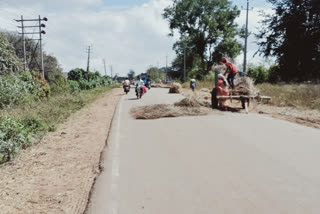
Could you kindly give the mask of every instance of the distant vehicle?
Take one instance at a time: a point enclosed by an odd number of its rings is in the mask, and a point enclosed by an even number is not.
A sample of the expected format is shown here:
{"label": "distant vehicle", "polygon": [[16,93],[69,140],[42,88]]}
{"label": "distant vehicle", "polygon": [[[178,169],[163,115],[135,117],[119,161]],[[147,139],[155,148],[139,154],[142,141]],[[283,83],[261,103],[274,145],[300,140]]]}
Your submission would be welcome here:
{"label": "distant vehicle", "polygon": [[142,79],[145,85],[147,84],[147,77],[148,79],[147,74],[142,74],[140,75],[141,77],[141,81]]}

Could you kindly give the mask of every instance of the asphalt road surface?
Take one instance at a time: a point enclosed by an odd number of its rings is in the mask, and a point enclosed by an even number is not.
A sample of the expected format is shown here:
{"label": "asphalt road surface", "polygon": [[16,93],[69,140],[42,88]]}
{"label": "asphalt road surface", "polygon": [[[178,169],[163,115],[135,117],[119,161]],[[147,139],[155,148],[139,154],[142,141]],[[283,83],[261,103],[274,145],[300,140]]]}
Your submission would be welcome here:
{"label": "asphalt road surface", "polygon": [[152,88],[141,100],[135,100],[134,89],[127,95],[123,96],[118,106],[108,141],[108,146],[105,150],[102,163],[104,170],[97,180],[89,206],[88,213],[93,214],[197,214],[305,214],[320,214],[320,131],[318,130],[256,114],[226,113],[214,112],[207,116],[193,117],[166,118],[154,120],[134,120],[129,113],[130,109],[134,106],[159,103],[172,103],[183,98],[179,95],[168,94],[166,89],[156,89]]}

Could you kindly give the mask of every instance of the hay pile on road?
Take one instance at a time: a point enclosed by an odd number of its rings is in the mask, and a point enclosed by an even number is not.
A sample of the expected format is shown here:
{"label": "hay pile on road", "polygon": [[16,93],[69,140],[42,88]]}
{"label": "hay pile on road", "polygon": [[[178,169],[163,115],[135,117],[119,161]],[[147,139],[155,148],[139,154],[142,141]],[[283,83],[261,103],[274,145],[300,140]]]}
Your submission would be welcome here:
{"label": "hay pile on road", "polygon": [[211,94],[210,90],[206,88],[203,88],[198,91],[199,90],[197,90],[193,92],[188,90],[189,91],[183,91],[183,94],[186,98],[179,102],[187,103],[189,103],[192,105],[197,105],[204,107],[211,107]]}
{"label": "hay pile on road", "polygon": [[172,83],[172,84],[169,89],[169,93],[180,93],[180,91],[182,87],[180,83]]}
{"label": "hay pile on road", "polygon": [[168,117],[193,116],[198,116],[207,115],[209,111],[208,110],[207,108],[199,107],[195,107],[179,106],[167,104],[155,104],[157,105],[152,105],[133,108],[131,111],[131,115],[136,119],[156,119]]}
{"label": "hay pile on road", "polygon": [[196,99],[194,98],[196,97],[187,97],[185,98],[180,101],[175,103],[174,106],[183,107],[201,107],[201,103]]}
{"label": "hay pile on road", "polygon": [[255,87],[254,82],[254,80],[249,77],[236,77],[234,85],[235,85],[235,89],[234,92],[240,95],[244,95],[255,96],[259,95],[259,90]]}

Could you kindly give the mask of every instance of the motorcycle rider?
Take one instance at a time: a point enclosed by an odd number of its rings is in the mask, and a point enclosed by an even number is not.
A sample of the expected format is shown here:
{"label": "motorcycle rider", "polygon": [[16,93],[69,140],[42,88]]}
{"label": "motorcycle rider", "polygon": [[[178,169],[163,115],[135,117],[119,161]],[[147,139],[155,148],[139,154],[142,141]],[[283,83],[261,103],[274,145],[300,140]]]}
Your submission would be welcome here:
{"label": "motorcycle rider", "polygon": [[130,89],[130,82],[128,78],[126,78],[123,82],[123,88],[124,90],[127,85]]}
{"label": "motorcycle rider", "polygon": [[151,79],[148,77],[146,82],[147,84],[148,89],[152,88],[151,87]]}
{"label": "motorcycle rider", "polygon": [[234,81],[235,77],[238,72],[236,67],[229,61],[228,61],[226,57],[223,57],[221,60],[222,64],[223,62],[227,68],[224,74],[224,77],[228,72],[227,80],[232,89],[234,89]]}
{"label": "motorcycle rider", "polygon": [[136,82],[135,81],[135,86],[136,86],[135,90],[137,93],[138,87],[141,91],[142,89],[143,84],[144,86],[144,81],[142,80],[140,75],[139,75]]}

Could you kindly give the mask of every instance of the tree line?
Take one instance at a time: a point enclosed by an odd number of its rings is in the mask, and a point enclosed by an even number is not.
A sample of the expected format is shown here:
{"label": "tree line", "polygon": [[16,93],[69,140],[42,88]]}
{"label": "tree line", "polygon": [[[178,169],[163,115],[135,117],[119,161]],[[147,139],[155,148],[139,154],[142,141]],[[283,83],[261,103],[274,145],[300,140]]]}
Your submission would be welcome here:
{"label": "tree line", "polygon": [[[164,9],[163,18],[168,21],[169,27],[171,31],[170,36],[178,35],[179,39],[173,44],[173,49],[176,53],[176,57],[173,61],[169,74],[182,79],[185,59],[188,77],[191,78],[203,79],[208,73],[212,65],[220,62],[222,55],[232,60],[243,51],[243,45],[238,40],[245,37],[243,27],[239,27],[234,21],[240,14],[240,10],[228,0],[173,0],[173,4]],[[269,79],[274,82],[281,81],[292,81],[296,82],[309,81],[320,81],[320,4],[319,0],[266,0],[272,4],[273,14],[269,15],[265,14],[260,14],[265,17],[262,22],[262,26],[258,34],[254,35],[259,48],[256,53],[267,57],[273,57],[276,59],[275,64],[268,71]],[[258,67],[255,72],[263,69]],[[253,68],[251,65],[251,74]]]}

